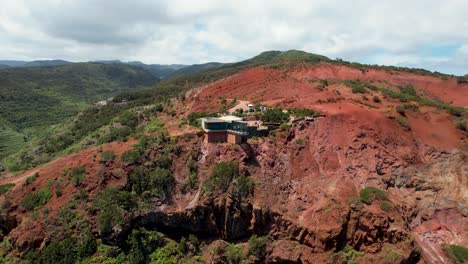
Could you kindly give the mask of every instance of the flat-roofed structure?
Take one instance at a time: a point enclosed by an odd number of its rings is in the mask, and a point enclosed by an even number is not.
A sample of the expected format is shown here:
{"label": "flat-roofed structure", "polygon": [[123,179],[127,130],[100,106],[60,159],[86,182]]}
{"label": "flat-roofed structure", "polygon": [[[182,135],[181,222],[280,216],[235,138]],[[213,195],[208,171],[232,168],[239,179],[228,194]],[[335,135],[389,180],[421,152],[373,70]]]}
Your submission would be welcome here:
{"label": "flat-roofed structure", "polygon": [[229,115],[218,118],[210,117],[206,117],[201,119],[202,123],[202,128],[205,133],[205,142],[211,143],[220,142],[226,142],[234,144],[238,144],[242,142],[248,134],[247,123],[242,120],[242,118],[234,116]]}

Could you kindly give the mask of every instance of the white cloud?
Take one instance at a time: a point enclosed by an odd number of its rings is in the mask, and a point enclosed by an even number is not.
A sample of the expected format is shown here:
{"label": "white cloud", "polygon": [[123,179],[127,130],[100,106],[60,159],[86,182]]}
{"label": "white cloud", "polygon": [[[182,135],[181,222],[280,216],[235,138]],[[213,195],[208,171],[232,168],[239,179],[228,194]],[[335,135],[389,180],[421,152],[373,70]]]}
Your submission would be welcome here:
{"label": "white cloud", "polygon": [[[235,61],[253,56],[264,50],[279,49],[300,49],[315,53],[357,61],[374,63],[411,65],[459,73],[468,72],[467,52],[468,38],[468,18],[468,2],[463,0],[448,0],[443,3],[437,0],[384,0],[380,1],[364,0],[347,1],[343,0],[262,0],[233,0],[229,1],[213,0],[156,0],[0,0],[0,59],[13,59],[61,58],[71,60],[117,59],[128,60],[139,60],[149,63],[200,63],[208,61]],[[441,45],[458,45],[459,50],[450,54],[428,54],[421,51],[429,47]]]}

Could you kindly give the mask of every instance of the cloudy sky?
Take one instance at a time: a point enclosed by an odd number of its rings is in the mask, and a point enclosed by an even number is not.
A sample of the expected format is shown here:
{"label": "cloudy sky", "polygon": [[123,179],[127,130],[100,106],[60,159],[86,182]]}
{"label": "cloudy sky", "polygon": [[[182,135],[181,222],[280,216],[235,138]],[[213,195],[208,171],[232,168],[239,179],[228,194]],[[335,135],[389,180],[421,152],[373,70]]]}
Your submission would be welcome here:
{"label": "cloudy sky", "polygon": [[175,63],[191,64],[212,61],[229,62],[243,60],[266,50],[280,50],[297,49],[325,55],[331,58],[338,58],[370,64],[385,64],[416,67],[456,74],[468,74],[468,0],[462,0],[282,0],[235,0],[229,1],[215,0],[8,0],[0,0],[0,59],[30,60],[59,58],[74,61],[100,60],[104,59],[139,60],[148,63],[168,64]]}

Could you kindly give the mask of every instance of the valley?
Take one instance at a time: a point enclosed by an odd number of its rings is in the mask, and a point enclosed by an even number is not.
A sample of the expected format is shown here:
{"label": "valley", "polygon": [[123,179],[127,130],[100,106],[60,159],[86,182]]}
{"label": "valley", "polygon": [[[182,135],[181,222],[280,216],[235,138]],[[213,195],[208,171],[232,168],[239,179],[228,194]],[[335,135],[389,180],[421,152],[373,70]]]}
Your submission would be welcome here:
{"label": "valley", "polygon": [[[468,85],[455,76],[415,69],[355,64],[294,50],[285,52],[269,51],[242,62],[204,67],[162,80],[157,80],[129,66],[78,65],[104,72],[112,76],[90,78],[88,73],[76,76],[77,69],[41,68],[47,74],[40,80],[27,69],[27,74],[0,71],[0,95],[9,99],[1,103],[0,125],[8,128],[0,131],[0,150],[7,161],[0,179],[0,239],[0,260],[13,263],[405,263],[456,263],[467,249],[468,155]],[[285,115],[266,136],[249,137],[239,144],[206,142],[198,118],[222,114],[231,109],[244,108],[250,103]],[[61,129],[44,130],[45,137],[34,141],[34,149],[22,149],[25,130],[52,125]],[[310,113],[314,118],[285,122],[299,113]],[[114,96],[107,105],[93,106],[92,102]],[[46,108],[25,106],[42,102],[47,99]],[[53,79],[61,69],[59,76],[68,76],[65,83]],[[266,111],[251,113],[264,121]],[[26,81],[12,82],[11,74]]]}

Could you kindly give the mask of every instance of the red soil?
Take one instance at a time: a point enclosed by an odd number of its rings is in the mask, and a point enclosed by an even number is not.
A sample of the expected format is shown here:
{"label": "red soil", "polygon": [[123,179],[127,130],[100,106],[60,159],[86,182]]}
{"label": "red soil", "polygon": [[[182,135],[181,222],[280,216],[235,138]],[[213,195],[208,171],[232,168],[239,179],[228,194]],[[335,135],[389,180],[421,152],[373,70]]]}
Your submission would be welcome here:
{"label": "red soil", "polygon": [[[73,168],[79,165],[84,166],[86,173],[84,186],[83,188],[89,197],[93,197],[103,182],[110,186],[123,186],[126,182],[126,177],[118,178],[112,175],[98,175],[101,166],[107,166],[106,171],[112,171],[112,168],[119,168],[119,162],[117,161],[107,165],[100,164],[100,151],[113,150],[118,157],[126,150],[136,143],[133,139],[126,142],[115,142],[103,145],[102,147],[95,147],[83,150],[76,153],[59,158],[51,162],[9,178],[5,178],[0,181],[0,184],[9,183],[15,183],[15,187],[8,193],[8,199],[13,206],[9,215],[17,219],[21,224],[10,233],[10,237],[16,239],[15,245],[19,248],[26,248],[31,246],[38,247],[46,233],[45,226],[38,223],[55,218],[62,207],[69,203],[73,196],[79,193],[78,189],[69,184],[64,187],[62,191],[63,195],[59,197],[55,194],[58,179],[61,178],[65,182],[69,181],[64,174],[65,168]],[[25,197],[36,190],[43,189],[50,180],[52,183],[51,192],[54,194],[46,206],[51,211],[47,216],[41,213],[34,224],[30,223],[30,217],[34,212],[27,212],[20,204]],[[39,172],[39,176],[35,181],[28,185],[23,184],[28,176],[32,176],[35,172]],[[4,200],[6,196],[0,197],[0,203]]]}
{"label": "red soil", "polygon": [[[262,67],[248,69],[190,92],[188,97],[192,107],[191,111],[216,111],[222,107],[219,98],[233,98],[255,102],[259,102],[267,105],[288,108],[307,108],[319,111],[328,115],[343,115],[347,118],[356,119],[356,124],[360,124],[361,120],[382,120],[400,115],[394,109],[402,104],[399,100],[387,98],[378,91],[369,91],[365,95],[352,93],[351,89],[339,82],[348,79],[373,82],[377,85],[389,88],[396,85],[405,85],[412,84],[420,93],[424,93],[426,97],[437,97],[445,102],[464,107],[468,106],[468,85],[459,85],[454,78],[444,80],[434,77],[401,72],[390,72],[372,69],[363,71],[355,68],[325,63],[315,65],[302,65],[289,69],[273,69]],[[390,122],[394,125],[385,128],[393,131],[396,127],[402,133],[413,134],[414,138],[419,144],[449,150],[460,146],[464,135],[454,127],[453,117],[443,111],[435,108],[421,107],[421,109],[408,114],[408,118],[412,131],[407,132],[399,128],[396,121]],[[372,101],[373,96],[378,96],[383,102],[377,103]],[[323,103],[331,98],[338,100],[334,103]],[[328,86],[324,87],[319,79],[328,81]]]}
{"label": "red soil", "polygon": [[[188,177],[188,153],[198,149],[200,156],[198,163],[200,182],[204,182],[217,162],[230,160],[245,161],[252,157],[256,165],[247,167],[255,183],[255,189],[252,206],[279,214],[288,224],[274,226],[273,232],[284,239],[291,235],[286,245],[301,244],[303,257],[312,259],[325,252],[346,227],[346,241],[362,251],[376,254],[385,243],[400,244],[409,255],[409,233],[414,232],[415,240],[426,253],[435,247],[437,254],[442,254],[438,242],[467,244],[465,240],[454,238],[466,236],[466,228],[459,223],[467,222],[452,202],[466,203],[466,186],[458,183],[464,182],[461,161],[447,161],[447,156],[465,148],[463,141],[466,137],[455,127],[450,115],[439,109],[424,107],[406,113],[411,129],[407,130],[394,119],[399,115],[394,109],[402,102],[382,96],[380,92],[370,91],[365,95],[371,99],[375,94],[383,100],[379,103],[364,99],[362,94],[353,94],[350,88],[338,82],[343,79],[359,79],[363,81],[377,81],[381,85],[404,85],[411,84],[421,91],[455,105],[468,106],[468,85],[457,85],[455,79],[443,80],[434,77],[377,70],[360,70],[349,67],[322,63],[318,65],[276,70],[260,67],[245,70],[229,77],[191,91],[187,94],[185,102],[174,102],[175,116],[163,115],[159,117],[165,124],[171,135],[180,135],[194,130],[179,127],[178,118],[194,111],[218,111],[222,106],[220,98],[231,98],[288,108],[304,107],[320,111],[326,115],[311,122],[294,125],[289,131],[279,131],[276,136],[249,142],[252,148],[251,153],[238,146],[223,144],[203,144],[201,138],[182,138],[178,143],[184,154],[174,160],[173,170],[178,185]],[[82,165],[86,170],[86,190],[91,198],[102,184],[124,185],[126,178],[107,177],[106,182],[96,173],[101,167],[98,148],[91,148],[56,160],[50,163],[7,179],[1,179],[0,183],[15,182],[16,186],[9,194],[15,207],[13,215],[27,224],[30,213],[26,212],[18,205],[25,195],[45,186],[48,180],[60,178],[64,168]],[[367,186],[377,186],[389,189],[391,200],[402,207],[401,211],[384,212],[377,203],[366,205],[359,211],[350,210],[350,200],[356,199],[361,189]],[[22,224],[10,233],[10,237],[17,237],[16,245],[22,247],[44,237],[46,232],[41,225],[35,225],[26,232],[28,225]],[[184,210],[199,205],[200,195],[200,191],[184,194],[177,192],[172,203],[164,207],[167,212]],[[60,198],[55,196],[46,204],[56,214],[61,207],[68,203],[77,190],[68,184]],[[135,143],[131,141],[124,143],[113,143],[103,146],[103,150],[111,149],[119,155]],[[37,170],[40,176],[31,186],[23,186],[22,182]],[[409,167],[417,172],[434,164],[439,164],[420,173],[405,174]],[[441,213],[448,207],[453,220],[446,220]],[[121,165],[115,162],[106,166],[106,172],[116,169]],[[280,259],[289,253],[279,249],[273,254]],[[435,214],[433,208],[433,199],[442,201]],[[319,79],[327,79],[330,85],[321,88]],[[337,102],[317,103],[334,97]]]}

